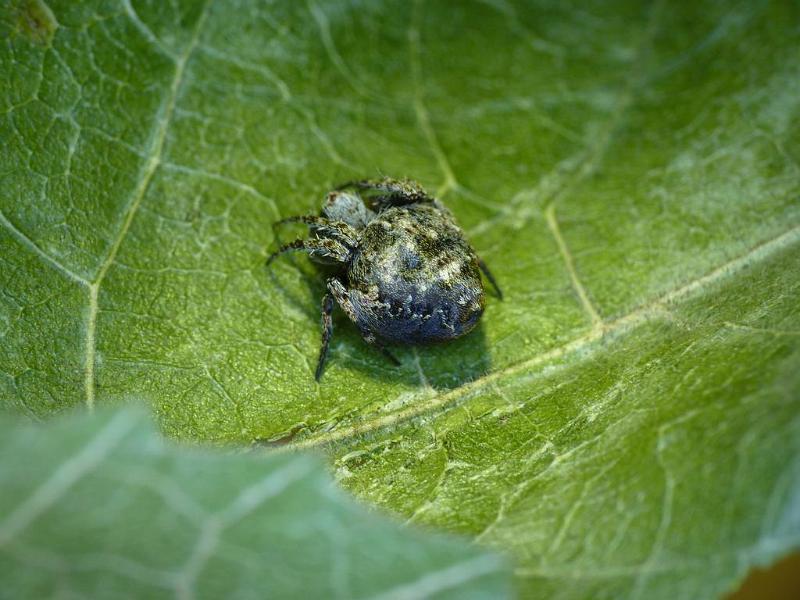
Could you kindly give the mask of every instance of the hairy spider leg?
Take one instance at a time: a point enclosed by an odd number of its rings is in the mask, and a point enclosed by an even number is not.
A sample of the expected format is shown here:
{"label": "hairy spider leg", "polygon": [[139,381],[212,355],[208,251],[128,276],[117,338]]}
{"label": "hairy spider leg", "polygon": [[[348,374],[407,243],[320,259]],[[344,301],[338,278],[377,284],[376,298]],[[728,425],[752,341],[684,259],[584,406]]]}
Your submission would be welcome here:
{"label": "hairy spider leg", "polygon": [[294,251],[306,251],[313,256],[329,259],[341,263],[346,263],[350,256],[351,250],[343,244],[335,240],[324,238],[317,238],[306,240],[299,239],[284,245],[279,248],[268,257],[265,265],[269,266],[273,260],[283,253]]}
{"label": "hairy spider leg", "polygon": [[319,382],[323,372],[333,328],[332,315],[334,304],[334,298],[331,293],[327,293],[323,298],[321,307],[322,323],[322,340],[319,357],[315,373],[315,380]]}
{"label": "hairy spider leg", "polygon": [[315,227],[318,233],[324,236],[333,238],[340,242],[353,248],[356,246],[357,232],[349,225],[342,221],[332,221],[323,217],[312,215],[303,215],[301,216],[293,216],[282,219],[273,224],[273,229],[284,224],[298,222],[307,224]]}
{"label": "hairy spider leg", "polygon": [[327,224],[331,221],[322,217],[314,215],[297,215],[283,218],[273,223],[273,227],[277,227],[284,224],[297,222],[301,222],[311,224],[320,224],[322,223]]}
{"label": "hairy spider leg", "polygon": [[423,188],[414,182],[394,179],[392,178],[384,178],[380,179],[370,179],[349,181],[337,187],[336,190],[339,191],[351,187],[359,189],[382,191],[401,198],[407,199],[411,202],[415,202],[432,201]]}
{"label": "hairy spider leg", "polygon": [[501,300],[503,299],[503,295],[497,283],[495,278],[484,261],[478,256],[478,264],[480,269],[486,277],[493,287],[499,299]]}
{"label": "hairy spider leg", "polygon": [[334,277],[330,277],[327,281],[327,286],[330,293],[348,317],[358,328],[365,342],[375,347],[391,362],[398,367],[401,363],[383,344],[381,344],[373,333],[363,328],[359,322],[349,294],[343,283]]}

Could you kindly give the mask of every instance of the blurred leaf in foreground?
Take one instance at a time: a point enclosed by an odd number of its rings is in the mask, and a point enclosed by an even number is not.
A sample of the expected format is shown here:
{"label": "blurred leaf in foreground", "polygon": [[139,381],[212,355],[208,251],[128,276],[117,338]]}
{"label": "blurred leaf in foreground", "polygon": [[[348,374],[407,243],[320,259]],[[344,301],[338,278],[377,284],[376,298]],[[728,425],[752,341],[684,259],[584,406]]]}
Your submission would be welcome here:
{"label": "blurred leaf in foreground", "polygon": [[463,542],[415,532],[369,512],[336,490],[319,461],[306,455],[256,455],[187,448],[163,441],[142,411],[126,410],[56,420],[45,425],[24,424],[5,415],[0,420],[0,568],[3,598],[85,597],[98,598],[141,597],[215,598],[495,598],[509,595],[510,577],[501,560]]}

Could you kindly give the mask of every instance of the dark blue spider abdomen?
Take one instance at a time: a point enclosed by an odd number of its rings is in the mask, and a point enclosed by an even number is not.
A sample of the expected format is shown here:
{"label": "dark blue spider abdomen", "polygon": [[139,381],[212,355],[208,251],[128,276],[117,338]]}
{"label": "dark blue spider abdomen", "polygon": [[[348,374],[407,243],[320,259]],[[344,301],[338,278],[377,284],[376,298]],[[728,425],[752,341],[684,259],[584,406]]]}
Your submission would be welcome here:
{"label": "dark blue spider abdomen", "polygon": [[449,340],[465,334],[477,324],[484,308],[484,292],[477,258],[447,210],[432,203],[418,203],[384,210],[364,228],[348,272],[351,299],[358,324],[381,339],[396,343],[420,344]]}

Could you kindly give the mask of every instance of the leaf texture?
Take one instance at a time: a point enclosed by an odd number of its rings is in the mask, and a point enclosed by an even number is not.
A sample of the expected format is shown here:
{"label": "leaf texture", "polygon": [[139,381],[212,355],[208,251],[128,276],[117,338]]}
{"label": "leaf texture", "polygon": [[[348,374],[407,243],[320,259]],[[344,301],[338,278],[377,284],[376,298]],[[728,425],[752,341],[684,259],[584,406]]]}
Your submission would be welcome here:
{"label": "leaf texture", "polygon": [[[717,597],[749,569],[798,546],[800,317],[797,306],[800,241],[800,43],[795,2],[556,2],[309,2],[112,3],[20,2],[5,9],[3,19],[0,198],[0,393],[7,405],[38,418],[64,409],[144,399],[154,407],[163,431],[174,438],[223,442],[266,442],[327,449],[342,483],[356,494],[414,521],[465,534],[514,555],[522,595],[571,598]],[[400,369],[363,344],[345,319],[337,319],[328,370],[319,386],[313,380],[322,280],[302,257],[262,266],[275,241],[270,225],[280,217],[316,211],[326,191],[341,181],[380,174],[414,177],[445,201],[502,284],[506,301],[490,300],[479,330],[448,346],[398,350]]]}
{"label": "leaf texture", "polygon": [[259,456],[188,449],[165,443],[142,411],[127,409],[22,427],[6,415],[0,421],[0,451],[4,457],[27,456],[25,461],[4,460],[0,473],[2,517],[0,521],[0,567],[3,573],[3,597],[142,597],[213,598],[314,597],[339,598],[507,598],[511,581],[501,560],[455,540],[412,532],[385,518],[372,515],[336,490],[320,461],[309,456],[285,455]]}

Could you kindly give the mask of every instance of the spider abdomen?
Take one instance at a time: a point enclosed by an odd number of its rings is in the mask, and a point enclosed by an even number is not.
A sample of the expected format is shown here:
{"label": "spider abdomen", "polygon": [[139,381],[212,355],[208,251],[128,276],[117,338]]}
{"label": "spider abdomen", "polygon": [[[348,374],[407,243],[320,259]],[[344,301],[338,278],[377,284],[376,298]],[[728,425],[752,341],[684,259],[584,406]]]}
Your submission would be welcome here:
{"label": "spider abdomen", "polygon": [[452,339],[467,333],[476,325],[483,311],[484,293],[477,258],[448,213],[431,204],[412,204],[384,210],[362,230],[358,246],[348,270],[350,297],[359,325],[381,339],[395,343],[421,344]]}

